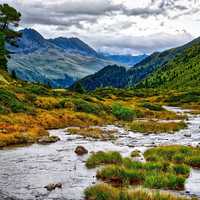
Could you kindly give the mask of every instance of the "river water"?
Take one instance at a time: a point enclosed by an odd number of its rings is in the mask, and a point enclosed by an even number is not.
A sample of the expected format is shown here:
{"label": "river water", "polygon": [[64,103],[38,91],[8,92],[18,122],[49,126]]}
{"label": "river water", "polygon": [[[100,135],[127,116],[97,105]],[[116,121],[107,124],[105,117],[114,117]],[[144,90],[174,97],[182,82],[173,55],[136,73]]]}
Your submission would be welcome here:
{"label": "river water", "polygon": [[[66,134],[66,130],[62,129],[49,131],[51,135],[59,136],[61,140],[53,144],[45,145],[34,144],[30,146],[0,150],[0,200],[80,200],[84,199],[83,192],[86,187],[95,183],[96,181],[95,177],[96,171],[95,169],[89,170],[85,168],[85,161],[89,155],[87,155],[80,157],[73,152],[78,145],[83,145],[90,152],[95,152],[100,150],[107,151],[107,150],[118,151],[124,156],[128,156],[130,152],[137,149],[143,152],[147,149],[154,146],[160,145],[175,144],[190,145],[197,146],[200,142],[200,116],[196,116],[188,115],[188,121],[187,119],[188,128],[180,131],[174,134],[162,134],[158,135],[154,134],[147,135],[138,133],[134,133],[112,125],[101,128],[112,130],[115,130],[119,137],[116,141],[97,141],[90,139],[86,139],[79,136]],[[182,191],[183,194],[188,193],[191,195],[195,195],[200,198],[200,170],[192,169],[189,177],[186,182],[185,191]],[[62,183],[62,188],[49,192],[43,187],[51,183]],[[165,107],[169,110],[182,113],[184,111],[177,108],[169,107]],[[144,160],[141,156],[140,161]]]}

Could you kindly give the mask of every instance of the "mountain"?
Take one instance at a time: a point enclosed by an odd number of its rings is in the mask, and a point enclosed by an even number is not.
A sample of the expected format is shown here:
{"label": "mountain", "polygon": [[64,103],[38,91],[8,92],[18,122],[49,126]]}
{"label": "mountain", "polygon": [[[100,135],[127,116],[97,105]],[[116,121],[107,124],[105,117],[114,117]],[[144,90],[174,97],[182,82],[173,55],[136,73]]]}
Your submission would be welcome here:
{"label": "mountain", "polygon": [[179,89],[192,88],[199,87],[200,81],[200,40],[198,39],[188,44],[181,53],[177,55],[174,59],[167,63],[161,68],[159,68],[154,72],[138,85],[138,87],[152,88],[156,88],[175,89]]}
{"label": "mountain", "polygon": [[[163,74],[166,69],[167,73],[161,78],[164,85],[165,80],[173,79],[172,77],[178,74],[174,71],[168,71],[171,65],[179,68],[179,75],[185,72],[188,77],[182,80],[188,81],[188,86],[190,81],[187,78],[190,77],[191,80],[193,76],[197,76],[191,71],[196,69],[196,74],[198,74],[198,68],[191,67],[190,66],[191,70],[187,69],[192,63],[198,64],[198,50],[197,50],[200,45],[200,37],[180,47],[175,48],[167,50],[163,52],[156,52],[146,58],[139,63],[136,64],[125,72],[126,73],[119,74],[119,78],[113,75],[118,69],[111,66],[105,68],[106,72],[100,75],[103,76],[114,76],[111,83],[107,85],[107,81],[105,81],[104,77],[100,77],[98,72],[94,74],[79,81],[85,89],[89,89],[93,88],[93,89],[97,88],[92,86],[88,87],[90,80],[95,78],[98,84],[91,82],[95,85],[102,85],[107,86],[118,87],[118,85],[114,79],[121,79],[123,84],[119,87],[130,87],[139,85],[141,82],[143,83],[142,86],[149,87],[156,85],[159,85],[160,75],[162,71]],[[186,66],[184,72],[181,72],[181,67],[182,65]],[[146,79],[148,83],[149,81],[149,86],[141,81]],[[176,74],[168,76],[167,74],[172,73]],[[109,67],[112,67],[112,70],[109,70]],[[151,84],[149,79],[153,80]],[[157,72],[157,75],[152,74]],[[173,84],[173,81],[168,85]],[[183,78],[179,76],[180,80]],[[185,61],[181,61],[182,58]],[[188,56],[193,55],[193,57]],[[149,75],[151,77],[148,79]],[[196,52],[196,55],[193,53]]]}
{"label": "mountain", "polygon": [[128,85],[132,86],[137,85],[140,81],[144,79],[150,74],[156,70],[156,69],[161,68],[165,65],[170,61],[174,59],[177,56],[185,51],[185,49],[187,49],[191,47],[196,44],[199,44],[200,40],[200,38],[198,38],[182,46],[175,48],[170,49],[163,52],[156,52],[151,55],[137,64],[128,71],[128,76],[127,74],[129,80]]}
{"label": "mountain", "polygon": [[125,83],[126,85],[127,80],[123,78],[126,78],[126,68],[115,65],[110,65],[105,67],[96,73],[92,75],[90,75],[82,79],[76,83],[71,87],[72,89],[77,85],[75,84],[80,83],[85,89],[90,90],[95,90],[96,88],[103,87],[113,86],[119,88],[124,87]]}
{"label": "mountain", "polygon": [[98,56],[98,54],[95,50],[85,43],[78,38],[69,38],[59,37],[57,38],[48,40],[49,42],[54,44],[59,47],[68,51],[80,53],[84,55]]}
{"label": "mountain", "polygon": [[74,83],[75,81],[88,75],[96,72],[104,67],[114,63],[98,55],[98,53],[81,40],[77,38],[64,38],[46,39],[39,33],[33,29],[25,29],[20,31],[22,35],[22,37],[18,39],[17,44],[18,47],[11,46],[7,44],[7,48],[11,53],[11,59],[9,59],[8,66],[9,72],[11,73],[15,72],[16,76],[20,79],[32,82],[38,82],[49,85],[53,87],[67,87]]}
{"label": "mountain", "polygon": [[105,53],[103,54],[104,58],[105,58],[111,61],[116,62],[122,65],[124,65],[130,67],[131,67],[136,64],[140,62],[146,58],[147,57],[149,56],[145,54],[136,56],[128,55],[118,55]]}

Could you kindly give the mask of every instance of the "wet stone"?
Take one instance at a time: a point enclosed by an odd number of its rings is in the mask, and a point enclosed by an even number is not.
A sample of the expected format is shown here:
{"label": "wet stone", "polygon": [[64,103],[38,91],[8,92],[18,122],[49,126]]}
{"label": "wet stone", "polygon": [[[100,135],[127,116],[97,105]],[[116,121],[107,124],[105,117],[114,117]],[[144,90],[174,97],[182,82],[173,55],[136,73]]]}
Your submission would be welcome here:
{"label": "wet stone", "polygon": [[62,183],[58,183],[54,184],[52,183],[47,185],[43,188],[45,188],[49,191],[55,190],[57,188],[62,188]]}
{"label": "wet stone", "polygon": [[75,152],[77,155],[81,155],[80,156],[88,153],[88,151],[85,147],[81,146],[77,146],[75,150]]}

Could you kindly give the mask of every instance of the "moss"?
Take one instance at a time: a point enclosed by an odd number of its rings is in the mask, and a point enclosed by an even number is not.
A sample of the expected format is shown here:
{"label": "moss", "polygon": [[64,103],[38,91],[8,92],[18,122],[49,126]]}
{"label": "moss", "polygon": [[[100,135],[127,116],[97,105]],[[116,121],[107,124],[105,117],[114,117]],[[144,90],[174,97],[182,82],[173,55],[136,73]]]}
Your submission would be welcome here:
{"label": "moss", "polygon": [[140,151],[139,150],[135,150],[131,152],[131,157],[139,157],[140,155]]}

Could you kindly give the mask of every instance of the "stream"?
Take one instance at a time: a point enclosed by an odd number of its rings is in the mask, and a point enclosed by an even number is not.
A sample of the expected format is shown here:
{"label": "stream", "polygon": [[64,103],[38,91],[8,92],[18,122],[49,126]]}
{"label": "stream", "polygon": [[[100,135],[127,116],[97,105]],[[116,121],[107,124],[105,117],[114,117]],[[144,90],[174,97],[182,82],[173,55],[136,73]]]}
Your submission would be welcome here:
{"label": "stream", "polygon": [[[0,200],[84,200],[83,193],[85,188],[97,182],[95,177],[96,173],[96,169],[88,170],[85,166],[85,161],[88,157],[88,155],[82,156],[78,156],[73,152],[78,145],[84,146],[89,152],[104,151],[110,150],[114,151],[118,151],[124,156],[128,156],[132,151],[137,149],[143,152],[149,148],[160,145],[176,144],[198,146],[200,142],[200,115],[188,115],[188,121],[187,119],[188,128],[180,131],[174,134],[169,134],[167,133],[158,135],[154,134],[147,135],[130,131],[126,131],[122,128],[111,125],[102,128],[110,130],[115,130],[119,137],[116,141],[98,141],[91,139],[86,139],[80,136],[67,134],[65,129],[53,130],[49,131],[50,135],[57,135],[61,140],[55,143],[48,145],[43,145],[35,144],[28,146],[17,148],[8,148],[0,151]],[[183,194],[194,195],[200,198],[200,170],[192,169],[190,176],[187,180],[185,186],[185,191],[180,192]],[[62,188],[49,192],[43,187],[51,183],[58,183],[62,183]],[[178,113],[182,113],[186,110],[172,107],[164,107],[167,109]],[[141,162],[144,158],[140,158]]]}

